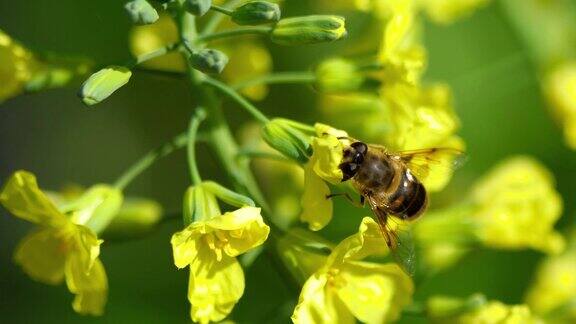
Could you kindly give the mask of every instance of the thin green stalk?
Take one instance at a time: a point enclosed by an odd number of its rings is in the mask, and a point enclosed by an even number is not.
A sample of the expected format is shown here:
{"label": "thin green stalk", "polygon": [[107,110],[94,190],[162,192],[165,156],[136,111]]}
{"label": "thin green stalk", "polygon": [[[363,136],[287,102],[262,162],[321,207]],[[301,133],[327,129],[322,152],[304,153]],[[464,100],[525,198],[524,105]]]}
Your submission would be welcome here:
{"label": "thin green stalk", "polygon": [[190,120],[188,131],[188,140],[187,147],[188,161],[192,183],[195,185],[199,185],[202,181],[198,170],[195,151],[195,147],[197,143],[196,137],[199,125],[206,117],[206,111],[201,107],[197,107]]}
{"label": "thin green stalk", "polygon": [[238,103],[248,112],[256,119],[260,122],[264,124],[269,122],[269,119],[257,108],[237,92],[233,89],[227,85],[215,79],[209,77],[205,77],[203,81],[204,83],[213,87],[225,94],[234,100]]}
{"label": "thin green stalk", "polygon": [[140,64],[153,59],[167,54],[173,51],[178,49],[180,47],[180,43],[173,43],[160,48],[138,56],[128,65],[132,68]]}
{"label": "thin green stalk", "polygon": [[292,163],[292,160],[289,159],[279,154],[268,152],[258,150],[248,149],[241,149],[238,153],[238,158],[259,158],[273,160],[283,162]]}
{"label": "thin green stalk", "polygon": [[[212,89],[203,83],[205,76],[188,65],[188,75],[190,82],[191,92],[198,102],[199,105],[205,108],[208,115],[205,124],[205,132],[207,136],[207,141],[211,146],[222,165],[223,171],[229,175],[237,192],[251,196],[254,200],[267,214],[270,210],[250,170],[249,161],[238,161],[236,157],[238,153],[238,146],[234,139],[221,111],[220,104]],[[189,42],[189,44],[195,44],[194,40],[197,34],[194,22],[195,18],[191,14],[183,13],[179,20],[180,34],[182,42]]]}
{"label": "thin green stalk", "polygon": [[289,84],[302,83],[306,84],[309,83],[314,83],[316,80],[316,75],[312,72],[281,72],[259,76],[254,78],[243,80],[232,85],[232,89],[239,90],[249,87],[264,84],[280,84],[285,83]]}
{"label": "thin green stalk", "polygon": [[232,29],[220,32],[217,32],[203,35],[196,38],[196,42],[206,42],[218,39],[233,37],[244,35],[268,35],[272,31],[272,27],[239,27],[241,28]]}
{"label": "thin green stalk", "polygon": [[229,16],[232,15],[233,11],[223,7],[215,5],[212,5],[210,9]]}
{"label": "thin green stalk", "polygon": [[188,138],[188,133],[184,133],[177,136],[170,141],[151,151],[135,163],[123,174],[115,181],[114,186],[122,191],[138,176],[157,161],[175,151],[186,146]]}
{"label": "thin green stalk", "polygon": [[[203,29],[202,35],[210,34],[214,32],[226,16],[226,15],[219,13],[215,13],[207,23]],[[234,8],[241,3],[242,3],[243,0],[230,0],[221,7],[226,8],[230,8],[230,9]]]}

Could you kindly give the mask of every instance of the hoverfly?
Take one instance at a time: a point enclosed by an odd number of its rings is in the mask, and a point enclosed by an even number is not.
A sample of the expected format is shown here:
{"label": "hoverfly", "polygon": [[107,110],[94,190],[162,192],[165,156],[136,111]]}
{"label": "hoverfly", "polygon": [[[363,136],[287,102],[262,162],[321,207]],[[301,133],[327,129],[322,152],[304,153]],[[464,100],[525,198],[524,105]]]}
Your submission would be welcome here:
{"label": "hoverfly", "polygon": [[392,255],[401,268],[411,276],[414,272],[414,250],[409,231],[401,229],[396,221],[413,221],[423,214],[428,205],[428,194],[424,184],[432,173],[444,172],[454,168],[462,161],[463,154],[460,150],[452,148],[432,148],[399,152],[390,152],[383,146],[368,144],[349,138],[344,138],[351,141],[350,145],[346,146],[343,153],[343,160],[339,167],[343,173],[343,181],[351,180],[354,188],[361,196],[361,204],[368,202]]}

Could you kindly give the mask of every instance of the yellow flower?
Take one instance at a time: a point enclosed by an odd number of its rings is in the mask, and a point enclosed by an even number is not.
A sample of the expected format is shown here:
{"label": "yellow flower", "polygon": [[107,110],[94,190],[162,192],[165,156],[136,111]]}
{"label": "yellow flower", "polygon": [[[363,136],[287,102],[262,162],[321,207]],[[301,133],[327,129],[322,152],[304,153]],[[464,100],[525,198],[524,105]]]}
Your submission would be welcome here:
{"label": "yellow flower", "polygon": [[463,17],[471,15],[476,10],[489,4],[492,0],[417,0],[418,4],[434,22],[444,24],[450,24]]}
{"label": "yellow flower", "polygon": [[107,299],[108,286],[105,270],[99,258],[100,246],[103,241],[98,239],[92,225],[100,226],[117,213],[122,201],[122,194],[118,190],[100,185],[90,190],[76,201],[59,209],[38,187],[35,176],[25,171],[17,171],[8,181],[0,194],[0,201],[4,207],[17,217],[39,225],[37,229],[23,239],[19,245],[15,254],[15,260],[31,278],[47,284],[58,284],[65,278],[69,291],[76,295],[72,305],[74,310],[81,314],[102,315]]}
{"label": "yellow flower", "polygon": [[427,302],[427,313],[430,320],[435,323],[446,323],[475,324],[479,323],[486,324],[530,324],[543,323],[538,317],[532,315],[530,309],[525,305],[507,305],[498,301],[486,301],[483,295],[473,295],[467,299],[463,299],[441,296],[435,296],[430,298]]}
{"label": "yellow flower", "polygon": [[23,92],[26,84],[31,79],[37,63],[32,53],[10,37],[0,29],[0,62],[2,62],[0,69],[0,98],[0,102],[15,96]]}
{"label": "yellow flower", "polygon": [[573,248],[560,256],[551,256],[546,259],[539,265],[534,283],[529,290],[526,297],[526,301],[537,314],[545,315],[562,310],[561,316],[566,322],[576,320],[576,249]]}
{"label": "yellow flower", "polygon": [[361,252],[380,250],[384,243],[380,233],[380,238],[375,240],[373,228],[376,224],[365,219],[359,233],[341,242],[332,252],[322,267],[306,280],[292,317],[293,323],[356,323],[354,318],[367,323],[380,323],[393,321],[398,319],[402,308],[411,302],[413,287],[411,279],[395,264],[378,264],[361,261],[359,259],[370,254]]}
{"label": "yellow flower", "polygon": [[390,3],[392,14],[388,21],[387,21],[379,54],[379,60],[384,66],[381,76],[384,83],[403,82],[414,85],[419,83],[420,78],[426,62],[426,56],[424,48],[416,42],[415,23],[416,17],[412,0],[395,0]]}
{"label": "yellow flower", "polygon": [[570,148],[576,149],[576,61],[569,61],[558,66],[548,72],[543,81],[543,90],[550,105],[558,120],[562,125],[564,129],[564,134],[565,140]]}
{"label": "yellow flower", "polygon": [[476,210],[471,216],[478,226],[477,231],[478,237],[486,246],[511,249],[531,248],[550,253],[557,253],[562,251],[564,247],[564,239],[560,234],[554,231],[554,225],[561,215],[562,211],[562,201],[561,197],[554,187],[554,181],[552,175],[537,161],[528,157],[516,157],[505,161],[499,165],[474,186],[471,195],[472,199],[477,206]]}
{"label": "yellow flower", "polygon": [[191,304],[191,317],[193,321],[204,323],[223,320],[231,311],[242,295],[244,290],[244,275],[236,257],[262,244],[267,238],[270,228],[264,223],[260,213],[260,209],[255,207],[243,207],[237,210],[213,217],[209,219],[193,223],[183,230],[174,234],[171,240],[175,265],[180,269],[190,265],[190,275],[188,297]]}
{"label": "yellow flower", "polygon": [[342,162],[344,145],[342,141],[337,137],[346,137],[347,133],[322,124],[315,124],[317,136],[312,138],[311,144],[313,149],[313,153],[309,161],[304,167],[305,177],[304,190],[301,202],[302,208],[302,212],[299,218],[304,222],[309,223],[309,228],[315,231],[321,229],[329,223],[332,217],[333,206],[331,200],[326,197],[330,194],[330,190],[326,182],[337,184],[341,182],[343,178],[342,171],[337,167]]}

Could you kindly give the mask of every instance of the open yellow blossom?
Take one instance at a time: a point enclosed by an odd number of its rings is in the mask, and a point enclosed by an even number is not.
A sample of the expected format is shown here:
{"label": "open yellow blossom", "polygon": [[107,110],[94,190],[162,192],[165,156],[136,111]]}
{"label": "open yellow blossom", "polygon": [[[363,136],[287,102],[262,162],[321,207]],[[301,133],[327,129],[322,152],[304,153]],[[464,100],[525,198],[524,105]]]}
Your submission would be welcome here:
{"label": "open yellow blossom", "polygon": [[576,61],[570,61],[559,65],[547,73],[543,81],[543,89],[550,106],[564,130],[564,137],[566,142],[571,149],[576,149]]}
{"label": "open yellow blossom", "polygon": [[411,302],[413,287],[411,279],[395,264],[379,264],[361,261],[360,259],[371,254],[364,252],[378,250],[382,247],[383,239],[374,241],[373,230],[375,223],[365,220],[358,234],[350,237],[339,244],[332,252],[322,267],[307,279],[304,285],[292,317],[293,323],[356,323],[355,318],[366,323],[381,323],[393,321],[398,318],[403,307]]}
{"label": "open yellow blossom", "polygon": [[15,96],[23,92],[27,81],[31,79],[33,72],[37,63],[32,53],[10,37],[0,29],[0,62],[3,62],[0,66],[0,97],[0,103],[4,100]]}
{"label": "open yellow blossom", "polygon": [[545,316],[551,313],[555,313],[556,317],[561,318],[566,322],[572,322],[576,320],[576,249],[572,248],[565,253],[559,256],[551,256],[546,259],[539,265],[534,283],[528,291],[526,301],[534,311],[536,313]]}
{"label": "open yellow blossom", "polygon": [[304,166],[305,176],[304,190],[301,202],[302,206],[301,220],[309,224],[310,229],[315,230],[320,230],[329,223],[332,217],[333,206],[331,200],[326,198],[331,192],[326,182],[334,184],[340,183],[343,178],[342,171],[337,167],[342,162],[344,145],[337,137],[346,137],[347,133],[322,124],[315,124],[316,137],[313,137],[311,143],[313,149],[313,153],[308,163]]}
{"label": "open yellow blossom", "polygon": [[466,299],[442,296],[434,296],[427,301],[427,314],[429,319],[434,323],[449,323],[472,324],[480,323],[487,324],[530,324],[543,323],[538,317],[534,316],[526,305],[508,305],[498,301],[486,301],[485,297],[481,295],[473,295]]}
{"label": "open yellow blossom", "polygon": [[183,230],[174,234],[171,240],[175,265],[180,269],[190,265],[190,275],[188,297],[191,304],[191,317],[193,321],[204,323],[223,320],[231,311],[242,295],[244,290],[244,275],[241,267],[235,257],[260,245],[267,239],[270,229],[263,221],[259,208],[247,206],[221,215],[217,215],[205,220],[194,222]]}
{"label": "open yellow blossom", "polygon": [[75,296],[72,306],[75,311],[81,314],[99,315],[103,313],[107,298],[108,286],[105,270],[99,258],[101,240],[96,236],[97,232],[90,224],[99,226],[108,221],[116,214],[122,202],[122,193],[114,188],[101,185],[83,195],[76,201],[66,207],[59,208],[39,189],[34,175],[25,171],[17,171],[7,182],[0,195],[0,203],[15,216],[38,225],[38,228],[24,238],[16,250],[15,260],[31,278],[47,284],[59,284],[65,278],[68,288]]}
{"label": "open yellow blossom", "polygon": [[499,165],[474,186],[471,195],[474,202],[479,207],[472,215],[473,220],[478,224],[477,234],[484,245],[497,248],[517,249],[522,248],[531,248],[550,253],[560,253],[565,246],[563,237],[558,233],[554,231],[554,225],[561,215],[562,211],[562,201],[561,197],[554,187],[554,179],[547,169],[534,159],[527,157],[516,157],[505,161]]}

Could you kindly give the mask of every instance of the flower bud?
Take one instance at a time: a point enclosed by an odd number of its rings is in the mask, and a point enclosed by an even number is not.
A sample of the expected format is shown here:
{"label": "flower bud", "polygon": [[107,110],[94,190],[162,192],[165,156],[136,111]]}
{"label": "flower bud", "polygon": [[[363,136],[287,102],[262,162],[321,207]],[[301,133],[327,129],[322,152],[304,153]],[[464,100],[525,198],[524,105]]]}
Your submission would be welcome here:
{"label": "flower bud", "polygon": [[310,143],[308,138],[305,134],[291,126],[288,120],[277,118],[267,123],[262,129],[262,136],[267,144],[287,157],[299,162],[304,163],[307,161],[310,154]]}
{"label": "flower bud", "polygon": [[221,73],[224,69],[228,62],[228,58],[226,54],[218,50],[210,49],[201,49],[192,53],[189,58],[191,65],[196,69],[204,73],[217,74]]}
{"label": "flower bud", "polygon": [[75,201],[66,206],[64,209],[73,211],[72,217],[75,223],[84,225],[96,233],[100,233],[109,225],[120,209],[123,201],[123,195],[121,191],[113,187],[106,185],[95,185],[90,188]]}
{"label": "flower bud", "polygon": [[345,20],[343,17],[326,15],[313,15],[311,16],[306,16],[282,19],[274,27],[272,31],[271,40],[276,43],[282,45],[296,45],[311,44],[334,41],[343,38],[347,33],[345,27]]}
{"label": "flower bud", "polygon": [[185,0],[185,1],[184,5],[186,10],[190,13],[196,16],[203,16],[211,8],[212,2],[211,0]]}
{"label": "flower bud", "polygon": [[158,12],[156,10],[148,1],[144,0],[134,0],[127,3],[126,2],[125,9],[134,24],[139,25],[144,25],[151,24],[157,21],[159,18]]}
{"label": "flower bud", "polygon": [[257,25],[276,22],[280,19],[281,13],[279,6],[277,4],[265,1],[250,1],[238,7],[232,12],[231,17],[234,22],[239,25]]}
{"label": "flower bud", "polygon": [[134,198],[130,199],[127,199],[121,207],[116,216],[105,230],[103,234],[104,239],[125,239],[141,237],[149,232],[157,225],[161,218],[162,214],[162,207],[156,201],[140,198]]}
{"label": "flower bud", "polygon": [[207,220],[213,217],[221,214],[215,195],[201,185],[196,186],[192,186],[188,188],[184,195],[183,208],[183,219],[186,226],[194,222],[194,221]]}
{"label": "flower bud", "polygon": [[254,201],[248,197],[245,196],[232,191],[215,182],[210,181],[206,181],[201,184],[203,188],[213,194],[218,198],[224,202],[232,206],[239,207],[243,207],[248,206],[255,207]]}
{"label": "flower bud", "polygon": [[345,92],[358,90],[362,85],[364,81],[364,77],[358,72],[355,64],[347,60],[339,58],[334,58],[322,62],[315,71],[317,82],[317,86],[320,91],[327,92]]}
{"label": "flower bud", "polygon": [[109,97],[109,96],[128,82],[132,74],[130,70],[124,67],[116,66],[110,66],[99,71],[91,75],[83,84],[79,92],[79,96],[85,104],[90,106],[99,103]]}

